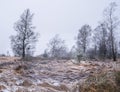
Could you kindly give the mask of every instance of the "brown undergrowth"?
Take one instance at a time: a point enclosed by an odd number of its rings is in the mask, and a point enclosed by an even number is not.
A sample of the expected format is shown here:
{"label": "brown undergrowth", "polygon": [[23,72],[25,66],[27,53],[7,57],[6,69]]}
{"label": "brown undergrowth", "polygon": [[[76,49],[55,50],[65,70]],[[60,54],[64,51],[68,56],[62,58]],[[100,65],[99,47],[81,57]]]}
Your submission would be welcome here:
{"label": "brown undergrowth", "polygon": [[80,87],[79,85],[79,92],[120,92],[120,71],[113,71],[115,72],[110,72],[109,74],[109,72],[98,74],[94,74],[89,77]]}

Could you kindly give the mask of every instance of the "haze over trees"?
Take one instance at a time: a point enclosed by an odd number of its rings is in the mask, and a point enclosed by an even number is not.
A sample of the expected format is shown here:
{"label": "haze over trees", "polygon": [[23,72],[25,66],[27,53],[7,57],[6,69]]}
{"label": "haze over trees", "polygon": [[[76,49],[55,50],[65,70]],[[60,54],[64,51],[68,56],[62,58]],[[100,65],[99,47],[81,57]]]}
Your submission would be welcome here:
{"label": "haze over trees", "polygon": [[[77,35],[76,43],[70,51],[68,49],[66,45],[65,46],[65,41],[58,36],[60,35],[56,35],[49,41],[48,46],[48,48],[44,50],[44,52],[42,55],[43,57],[48,58],[54,58],[58,59],[67,58],[72,59],[77,57],[78,60],[82,59],[86,60],[87,59],[103,59],[101,60],[109,59],[113,59],[113,61],[116,61],[119,54],[119,50],[118,52],[119,46],[119,41],[116,35],[116,31],[118,31],[119,26],[119,22],[120,22],[117,16],[115,11],[117,6],[115,2],[112,2],[104,11],[104,17],[102,21],[98,23],[98,26],[94,29],[88,24],[83,25],[79,30],[79,33],[75,35]],[[15,56],[19,56],[23,58],[24,58],[28,55],[29,56],[33,56],[34,51],[35,47],[35,43],[36,43],[38,38],[38,34],[34,32],[35,27],[32,24],[33,14],[31,13],[29,9],[28,9],[24,11],[19,20],[15,23],[14,28],[17,33],[16,35],[12,35],[11,38],[11,43],[12,49],[15,55]]]}
{"label": "haze over trees", "polygon": [[86,24],[87,25],[83,25],[82,27],[79,31],[77,38],[77,48],[78,54],[82,54],[85,58],[86,51],[88,47],[90,34],[91,34],[91,27],[90,26]]}
{"label": "haze over trees", "polygon": [[[118,52],[118,47],[119,47],[118,43],[119,41],[116,35],[116,31],[118,31],[119,23],[120,22],[118,18],[115,13],[116,7],[117,6],[115,2],[112,2],[104,11],[104,20],[101,22],[99,24],[93,31],[89,25],[85,25],[80,28],[82,29],[80,29],[77,37],[77,41],[76,45],[77,47],[76,49],[79,54],[77,54],[77,56],[78,60],[82,58],[86,59],[85,58],[85,57],[90,58],[95,58],[104,59],[102,60],[107,59],[111,59],[112,57],[113,61],[116,61],[117,60]],[[91,49],[89,46],[90,44],[92,47]],[[92,43],[90,43],[90,40],[92,40]]]}
{"label": "haze over trees", "polygon": [[[35,18],[40,21],[41,22],[36,21],[38,26],[41,30],[42,38],[39,42],[39,49],[35,54],[40,53],[40,55],[34,55],[36,45],[39,35],[35,30],[35,26],[33,24],[33,18],[34,14],[28,9],[23,12],[19,19],[14,25],[14,31],[17,33],[11,36],[10,36],[12,51],[13,49],[14,56],[10,56],[8,50],[6,55],[4,54],[0,54],[0,92],[120,92],[120,38],[116,35],[120,35],[119,20],[115,13],[116,7],[116,3],[112,2],[104,11],[104,18],[97,23],[92,29],[92,25],[86,24],[89,22],[86,17],[83,19],[87,20],[88,22],[78,27],[77,23],[74,24],[74,26],[66,24],[64,22],[78,22],[80,19],[79,15],[74,12],[75,15],[70,14],[73,16],[78,16],[79,18],[76,17],[74,21],[74,17],[69,16],[67,20],[68,16],[64,15],[64,13],[68,14],[69,12],[66,13],[66,9],[71,11],[71,7],[66,7],[65,10],[61,12],[59,8],[55,8],[58,10],[56,11],[53,9],[54,7],[50,7],[50,11],[46,10],[41,13],[41,8],[40,13],[44,15]],[[56,32],[60,33],[57,31],[61,31],[64,35],[70,37],[66,37],[70,42],[68,43],[70,48],[68,48],[66,44],[64,39],[60,35],[55,33]],[[72,43],[71,39],[73,35],[71,31],[66,28],[73,27],[73,29],[77,27],[77,30],[71,30],[75,32],[75,39],[73,38],[75,42]],[[67,18],[65,21],[58,21],[57,18],[64,19],[63,17]],[[56,16],[49,17],[47,16],[42,16],[48,14]],[[45,4],[43,3],[44,8],[48,7],[45,0]],[[66,6],[67,3],[69,2],[65,1],[66,3],[59,1]],[[42,48],[46,42],[47,41],[47,47]],[[51,36],[52,35],[54,36],[49,40],[45,40]],[[33,10],[39,9],[38,7],[34,7]],[[52,12],[60,14],[60,17]],[[44,52],[42,53],[40,52],[41,47]],[[61,3],[56,3],[55,2],[55,6],[59,4]],[[54,23],[58,22],[57,27]],[[27,4],[24,2],[26,6],[29,2],[27,0]],[[78,9],[78,6],[74,8],[72,9]],[[95,15],[95,13],[92,13],[90,10],[90,13]],[[62,22],[64,26],[61,26],[61,22]],[[83,10],[84,13],[87,10]],[[51,6],[53,2],[49,5]],[[72,45],[71,48],[69,45]],[[43,20],[41,21],[41,17]],[[53,18],[55,18],[55,22]],[[68,20],[70,18],[72,20]],[[66,32],[62,31],[66,30]],[[40,1],[38,0],[37,3]],[[92,21],[93,23],[93,18]]]}
{"label": "haze over trees", "polygon": [[58,58],[62,58],[66,57],[67,53],[67,48],[65,44],[65,41],[60,38],[59,35],[56,35],[50,40],[49,45],[48,43],[50,57],[60,59]]}
{"label": "haze over trees", "polygon": [[94,51],[96,56],[98,53],[98,57],[102,59],[105,59],[107,57],[107,53],[108,49],[107,50],[108,44],[107,46],[108,42],[108,32],[106,28],[106,24],[103,22],[104,23],[100,23],[99,26],[96,27],[94,31],[93,39],[94,45]]}
{"label": "haze over trees", "polygon": [[117,52],[117,49],[116,44],[117,46],[115,35],[115,30],[118,28],[119,22],[118,18],[115,14],[116,6],[117,6],[115,2],[113,2],[109,5],[110,6],[106,8],[104,12],[105,16],[105,20],[107,27],[107,28],[109,32],[109,36],[110,48],[109,46],[111,53],[112,51],[112,57],[115,62],[116,60],[117,54],[116,50]]}
{"label": "haze over trees", "polygon": [[27,57],[25,56],[29,56],[33,55],[35,47],[35,44],[37,40],[38,36],[38,34],[34,32],[35,26],[34,27],[32,23],[33,15],[35,15],[31,13],[29,9],[26,9],[20,17],[20,19],[15,23],[14,28],[16,32],[16,35],[12,35],[11,38],[11,44],[13,52],[15,55],[15,56],[19,56],[23,58]]}

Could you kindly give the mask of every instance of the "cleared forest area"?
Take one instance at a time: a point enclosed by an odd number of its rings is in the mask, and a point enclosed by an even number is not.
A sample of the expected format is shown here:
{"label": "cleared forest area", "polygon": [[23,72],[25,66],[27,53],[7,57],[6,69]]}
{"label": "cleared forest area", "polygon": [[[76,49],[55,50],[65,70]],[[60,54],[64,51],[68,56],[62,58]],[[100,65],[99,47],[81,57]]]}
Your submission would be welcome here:
{"label": "cleared forest area", "polygon": [[[120,15],[120,1],[100,0],[92,0],[94,1],[86,0],[76,0],[72,1],[68,0],[40,0],[32,1],[26,0],[16,1],[14,0],[10,1],[0,0],[0,9],[2,17],[0,17],[0,30],[2,30],[0,37],[0,92],[120,92]],[[18,14],[22,11],[21,15]],[[1,4],[2,1],[5,4]],[[10,7],[10,10],[6,9]],[[11,5],[12,3],[15,3],[11,6]],[[108,2],[110,4],[107,6]],[[12,24],[13,30],[11,27]],[[6,7],[8,3],[8,7]]]}
{"label": "cleared forest area", "polygon": [[[117,81],[116,77],[116,73],[118,71],[120,71],[120,61],[115,62],[105,61],[107,62],[95,61],[82,61],[80,62],[82,63],[78,64],[73,63],[73,60],[49,60],[33,59],[32,61],[28,61],[25,63],[20,61],[19,58],[3,57],[1,57],[0,60],[0,90],[3,92],[97,92],[95,91],[100,92],[119,92],[120,81],[119,78]],[[119,76],[117,76],[118,77],[120,77],[120,72],[119,72]]]}

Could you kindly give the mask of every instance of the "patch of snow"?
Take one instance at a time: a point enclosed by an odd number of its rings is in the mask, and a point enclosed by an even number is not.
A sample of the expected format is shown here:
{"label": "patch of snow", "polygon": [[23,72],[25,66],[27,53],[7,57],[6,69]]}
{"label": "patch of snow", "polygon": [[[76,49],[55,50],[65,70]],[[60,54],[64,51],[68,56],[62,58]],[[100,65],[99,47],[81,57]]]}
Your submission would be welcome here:
{"label": "patch of snow", "polygon": [[19,85],[25,81],[21,80],[18,80],[17,79],[16,84]]}
{"label": "patch of snow", "polygon": [[6,89],[1,91],[2,92],[11,92]]}
{"label": "patch of snow", "polygon": [[35,83],[33,84],[35,85],[44,83],[39,79],[37,79]]}
{"label": "patch of snow", "polygon": [[56,86],[60,86],[60,83],[56,82],[54,82],[53,85]]}
{"label": "patch of snow", "polygon": [[73,59],[70,61],[74,64],[77,64],[78,62],[78,61]]}

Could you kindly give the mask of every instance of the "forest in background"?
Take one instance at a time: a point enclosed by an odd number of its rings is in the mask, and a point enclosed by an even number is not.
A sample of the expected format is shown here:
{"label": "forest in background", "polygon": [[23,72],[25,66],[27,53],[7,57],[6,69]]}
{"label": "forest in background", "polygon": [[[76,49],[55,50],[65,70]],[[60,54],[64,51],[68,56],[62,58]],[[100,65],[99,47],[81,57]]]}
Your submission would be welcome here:
{"label": "forest in background", "polygon": [[[86,59],[94,60],[98,60],[113,59],[113,61],[116,61],[120,56],[120,44],[119,35],[120,23],[119,16],[117,16],[116,12],[117,8],[117,4],[114,2],[113,2],[109,4],[109,5],[103,12],[103,19],[98,22],[98,26],[94,29],[92,29],[90,25],[86,23],[77,31],[79,32],[75,34],[78,35],[75,37],[76,42],[74,46],[69,50],[65,43],[65,40],[60,38],[59,34],[57,34],[51,39],[47,45],[48,48],[45,49],[44,52],[40,57],[44,58],[48,59],[46,58],[67,59],[77,59],[80,63],[80,60],[88,60]],[[30,9],[26,9],[20,17],[20,18],[14,25],[14,30],[16,31],[16,35],[13,35],[10,37],[11,41],[11,45],[14,55],[19,57],[26,58],[34,56],[35,48],[35,44],[36,46],[39,36],[40,38],[40,33],[34,33],[35,27],[32,22],[32,20],[34,15],[35,14],[31,13]],[[9,55],[9,51],[7,54]]]}

